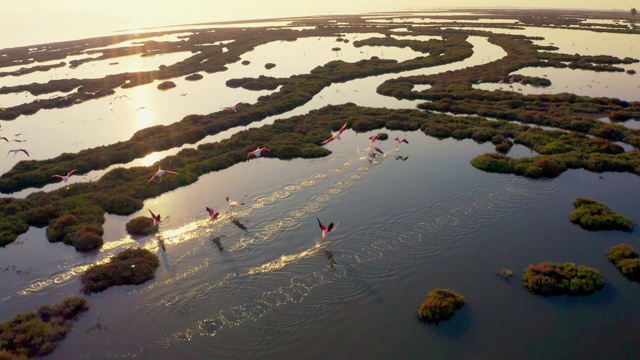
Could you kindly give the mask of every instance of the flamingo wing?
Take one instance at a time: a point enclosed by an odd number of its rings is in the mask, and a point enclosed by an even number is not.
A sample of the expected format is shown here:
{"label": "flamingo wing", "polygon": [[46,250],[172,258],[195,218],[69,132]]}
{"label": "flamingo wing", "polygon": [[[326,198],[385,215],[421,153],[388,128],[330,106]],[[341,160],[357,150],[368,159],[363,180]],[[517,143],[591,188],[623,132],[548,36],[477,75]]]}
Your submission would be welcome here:
{"label": "flamingo wing", "polygon": [[321,144],[323,144],[323,145],[328,143],[332,141],[336,138],[335,136],[331,136],[331,137],[323,141]]}
{"label": "flamingo wing", "polygon": [[346,128],[348,123],[346,121],[343,126],[342,126],[338,132],[338,134],[341,134]]}
{"label": "flamingo wing", "polygon": [[150,213],[153,219],[156,220],[156,216],[149,208],[148,210]]}
{"label": "flamingo wing", "polygon": [[330,233],[334,228],[334,224],[333,222],[331,223],[330,224],[327,229],[327,232]]}
{"label": "flamingo wing", "polygon": [[9,141],[6,137],[0,136],[0,139],[2,139],[6,141],[6,142],[10,142]]}
{"label": "flamingo wing", "polygon": [[20,151],[24,152],[28,157],[29,155],[29,154],[26,149],[21,149],[18,151]]}
{"label": "flamingo wing", "polygon": [[327,230],[326,226],[321,223],[318,217],[317,219],[318,223],[322,231],[326,231]]}
{"label": "flamingo wing", "polygon": [[51,176],[53,177],[60,178],[60,179],[64,179],[65,177],[61,175],[56,174],[56,175]]}
{"label": "flamingo wing", "polygon": [[74,170],[69,171],[67,175],[68,176],[72,175],[77,169],[72,169]]}

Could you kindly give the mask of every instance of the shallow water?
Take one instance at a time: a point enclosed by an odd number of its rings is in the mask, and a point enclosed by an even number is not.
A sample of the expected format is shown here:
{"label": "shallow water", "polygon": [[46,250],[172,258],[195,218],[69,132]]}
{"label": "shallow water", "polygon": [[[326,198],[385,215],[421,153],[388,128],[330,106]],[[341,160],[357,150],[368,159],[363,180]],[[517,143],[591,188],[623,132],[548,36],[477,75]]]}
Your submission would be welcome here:
{"label": "shallow water", "polygon": [[[609,247],[625,241],[638,249],[636,232],[586,232],[568,221],[575,197],[589,197],[602,202],[636,222],[640,221],[638,176],[614,173],[596,174],[572,169],[555,179],[536,180],[482,172],[468,164],[476,155],[494,151],[493,144],[430,138],[421,132],[380,131],[359,134],[347,129],[340,140],[326,144],[333,154],[321,159],[284,161],[266,158],[244,162],[220,172],[206,174],[193,184],[146,201],[143,209],[129,216],[106,215],[104,246],[96,252],[80,253],[67,245],[47,243],[44,229],[32,228],[0,252],[0,321],[80,293],[79,274],[90,265],[102,262],[125,248],[140,245],[158,254],[161,263],[155,279],[139,286],[116,287],[88,297],[91,307],[48,359],[175,358],[269,359],[294,355],[305,359],[366,357],[371,358],[592,358],[625,359],[639,357],[637,284],[627,281],[604,256]],[[136,130],[152,125],[173,123],[189,113],[209,113],[239,101],[254,103],[262,93],[224,87],[229,78],[262,75],[285,76],[306,71],[337,56],[357,61],[383,49],[351,49],[355,36],[348,45],[333,39],[310,39],[265,45],[243,56],[251,65],[232,64],[226,72],[210,74],[197,83],[175,78],[177,89],[158,91],[153,84],[120,91],[112,98],[89,101],[66,109],[48,110],[2,123],[2,135],[25,140],[36,160],[128,139]],[[383,97],[374,91],[381,82],[394,77],[452,71],[493,61],[505,55],[503,50],[476,36],[468,38],[475,48],[473,57],[453,64],[332,84],[301,107],[250,126],[257,127],[331,104],[354,103],[365,107],[415,108],[416,102]],[[606,287],[592,296],[543,298],[529,294],[521,284],[522,270],[531,263],[572,261],[599,269]],[[414,312],[429,290],[444,286],[464,295],[468,303],[450,320],[437,325],[421,324]],[[166,219],[158,235],[132,238],[123,230],[128,219],[147,214],[149,209]],[[399,148],[390,140],[379,143],[386,156],[373,159],[364,152],[370,135],[387,132],[390,139],[406,135],[410,142]],[[103,171],[72,177],[68,184],[50,184],[43,191],[97,178]],[[124,165],[148,165],[180,150],[172,149]],[[317,220],[338,226],[323,242]],[[224,140],[245,127],[204,138],[200,143]],[[420,55],[384,48],[385,56],[397,59]],[[514,157],[534,156],[530,150],[517,144],[509,154]],[[503,268],[514,269],[515,276],[507,283],[495,274]],[[225,198],[240,199],[246,194],[245,205],[229,210]],[[223,214],[211,223],[204,209],[209,205]],[[21,158],[9,156],[0,166],[3,173]],[[598,81],[616,83],[618,74],[606,74]],[[556,86],[566,74],[547,73]],[[263,62],[277,61],[277,67],[266,71]],[[295,57],[300,64],[288,66],[285,59]],[[23,197],[35,190],[28,189],[14,196]],[[304,59],[319,57],[317,65]],[[3,150],[15,145],[0,143]],[[269,56],[274,51],[287,56]]]}

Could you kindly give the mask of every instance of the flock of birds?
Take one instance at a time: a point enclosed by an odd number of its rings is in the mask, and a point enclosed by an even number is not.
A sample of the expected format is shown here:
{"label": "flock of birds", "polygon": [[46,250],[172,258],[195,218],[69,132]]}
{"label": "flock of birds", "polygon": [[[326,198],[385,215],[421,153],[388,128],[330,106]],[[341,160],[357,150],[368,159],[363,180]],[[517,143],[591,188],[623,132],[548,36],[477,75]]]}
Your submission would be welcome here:
{"label": "flock of birds", "polygon": [[[384,151],[375,143],[380,139],[380,135],[374,135],[369,137],[369,144],[367,150],[369,154],[370,162],[375,160],[376,156],[384,156]],[[336,229],[338,224],[331,223],[327,226],[318,218],[316,219],[321,230],[321,235],[323,240]],[[267,147],[257,147],[256,150],[248,152],[246,159],[259,158],[271,152]],[[341,128],[321,143],[323,145],[335,140],[341,140],[341,136],[347,127],[348,123],[345,123]],[[226,197],[226,201],[228,206],[228,212],[234,208],[245,204],[244,200],[247,195],[245,194],[240,200],[236,200]],[[149,180],[149,183],[155,179],[159,179],[166,174],[178,174],[176,172],[165,170],[160,167]],[[219,218],[220,212],[206,205],[205,210],[208,215],[210,220],[214,221]],[[404,137],[395,136],[396,148],[398,152],[401,144],[409,144],[408,138]],[[154,226],[158,226],[164,221],[159,214],[156,214],[149,210],[152,218]],[[220,237],[211,238],[221,251]],[[232,221],[242,229],[247,229],[236,220]],[[407,156],[399,156],[401,160],[406,160]],[[330,257],[331,266],[336,265]],[[230,109],[235,111],[235,106],[224,109]],[[162,249],[165,249],[161,240]]]}
{"label": "flock of birds", "polygon": [[[369,136],[369,144],[367,150],[369,153],[370,161],[374,160],[378,156],[383,156],[384,152],[376,143],[379,139],[379,135]],[[254,158],[259,158],[271,153],[270,149],[266,147],[258,147],[254,150],[247,153],[247,160]],[[324,224],[317,218],[318,223],[322,233],[323,240],[338,227],[332,221],[328,226]],[[150,183],[156,179],[160,181],[163,176],[169,174],[178,174],[177,172],[163,169],[160,165],[158,169],[147,182]],[[335,140],[341,140],[341,136],[349,124],[345,122],[339,130],[321,143],[323,145]],[[239,201],[234,200],[229,197],[226,198],[229,210],[245,204],[243,199],[248,195],[244,195]],[[74,169],[64,175],[55,173],[52,177],[60,179],[62,182],[67,183],[72,175],[78,170]],[[149,209],[153,222],[153,226],[158,226],[168,218],[162,219],[161,214],[156,214]],[[212,221],[217,219],[221,213],[208,206],[204,208]],[[21,152],[29,156],[28,150],[22,148],[10,149],[7,156],[11,153],[15,156]],[[397,152],[401,143],[409,143],[406,137],[395,137]],[[244,103],[241,102],[231,106],[222,109],[226,110],[236,111],[237,106]],[[5,137],[0,135],[0,140],[10,141]],[[17,137],[23,134],[21,133],[16,134]],[[239,227],[247,229],[240,224]],[[405,156],[402,160],[406,160]],[[164,243],[162,247],[164,250]]]}
{"label": "flock of birds", "polygon": [[[18,153],[22,152],[22,153],[26,154],[27,158],[29,155],[28,151],[24,148],[16,148],[8,151],[7,156],[12,153],[14,158]],[[0,136],[0,140],[3,140],[7,142],[11,142],[8,138],[4,136]],[[22,132],[14,134],[15,138],[16,137],[22,136],[24,134]],[[18,142],[22,142],[25,140],[21,140],[15,139],[13,141]]]}

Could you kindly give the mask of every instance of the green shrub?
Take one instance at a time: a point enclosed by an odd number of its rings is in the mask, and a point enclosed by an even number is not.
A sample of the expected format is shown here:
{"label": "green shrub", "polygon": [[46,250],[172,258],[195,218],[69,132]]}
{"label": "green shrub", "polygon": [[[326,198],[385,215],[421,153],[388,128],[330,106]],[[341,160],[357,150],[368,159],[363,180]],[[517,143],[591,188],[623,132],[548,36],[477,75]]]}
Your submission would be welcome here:
{"label": "green shrub", "polygon": [[131,219],[126,225],[126,230],[130,235],[139,236],[144,236],[152,234],[158,231],[158,227],[154,225],[154,220],[148,217],[141,216]]}
{"label": "green shrub", "polygon": [[567,294],[570,295],[588,295],[603,287],[603,281],[598,270],[589,267],[572,263],[558,263],[544,262],[537,265],[530,265],[524,270],[523,281],[524,286],[532,293],[546,296]]}
{"label": "green shrub", "polygon": [[112,286],[123,285],[135,285],[143,283],[154,278],[156,269],[159,265],[158,257],[146,249],[134,248],[125,250],[112,257],[110,262],[103,264],[95,265],[88,269],[82,274],[81,279],[82,286],[81,290],[85,293],[101,292]]}
{"label": "green shrub", "polygon": [[640,259],[634,248],[626,244],[620,244],[610,248],[607,254],[607,258],[628,278],[633,281],[640,282]]}
{"label": "green shrub", "polygon": [[23,359],[44,356],[54,351],[57,345],[73,327],[72,321],[81,313],[89,309],[89,303],[83,297],[72,296],[53,306],[43,306],[37,311],[19,314],[11,320],[0,325],[0,359]]}
{"label": "green shrub", "polygon": [[429,323],[442,321],[451,318],[456,310],[460,308],[465,304],[464,297],[450,290],[438,288],[428,293],[426,298],[422,303],[417,310],[418,317],[422,320]]}
{"label": "green shrub", "polygon": [[585,229],[593,231],[602,230],[613,230],[630,231],[633,229],[634,223],[625,217],[612,211],[605,205],[597,201],[585,198],[577,198],[573,204],[575,209],[571,214],[570,218],[571,222],[579,225]]}

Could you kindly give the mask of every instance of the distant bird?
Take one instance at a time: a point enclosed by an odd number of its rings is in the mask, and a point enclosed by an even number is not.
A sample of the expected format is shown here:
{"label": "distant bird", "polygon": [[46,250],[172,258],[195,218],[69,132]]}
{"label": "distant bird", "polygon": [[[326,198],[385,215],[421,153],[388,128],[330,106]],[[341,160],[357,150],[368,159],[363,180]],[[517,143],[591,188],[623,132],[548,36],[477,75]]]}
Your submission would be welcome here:
{"label": "distant bird", "polygon": [[383,155],[384,154],[383,150],[379,147],[373,144],[371,144],[368,149],[369,152],[375,154],[376,152]]}
{"label": "distant bird", "polygon": [[373,144],[375,141],[379,139],[379,135],[373,135],[369,137],[370,144]]}
{"label": "distant bird", "polygon": [[74,100],[72,104],[77,104],[82,103],[85,101],[81,99],[77,99],[75,100]]}
{"label": "distant bird", "polygon": [[407,160],[409,156],[408,155],[406,156],[396,155],[395,158],[395,160],[400,160],[405,161]]}
{"label": "distant bird", "polygon": [[22,136],[24,133],[22,131],[13,135],[17,137],[18,136]]}
{"label": "distant bird", "polygon": [[27,150],[23,148],[18,148],[20,149],[13,149],[8,151],[7,155],[7,157],[9,153],[13,153],[15,158],[15,155],[19,152],[24,152],[28,157],[29,155],[29,154]]}
{"label": "distant bird", "polygon": [[321,222],[318,217],[317,219],[318,223],[322,231],[322,238],[325,239],[327,235],[331,233],[337,227],[334,227],[334,222],[330,223],[328,227],[321,223]]}
{"label": "distant bird", "polygon": [[9,141],[6,137],[2,136],[0,136],[0,139],[5,140],[6,142],[10,142]]}
{"label": "distant bird", "polygon": [[65,176],[57,174],[52,176],[60,179],[66,183],[69,179],[69,177],[77,170],[76,169],[69,171]]}
{"label": "distant bird", "polygon": [[347,126],[347,125],[346,121],[343,126],[339,129],[339,131],[334,134],[329,138],[323,141],[321,144],[326,144],[336,139],[340,140],[340,136]]}
{"label": "distant bird", "polygon": [[243,199],[248,195],[244,194],[240,201],[236,201],[231,199],[228,197],[226,198],[227,204],[228,202],[229,207],[233,207],[241,205],[244,205]]}
{"label": "distant bird", "polygon": [[153,224],[154,226],[158,226],[162,221],[161,219],[161,215],[159,214],[154,214],[149,208],[149,211],[152,217],[154,222]]}
{"label": "distant bird", "polygon": [[256,158],[263,156],[263,154],[269,153],[271,151],[266,147],[261,147],[263,148],[258,147],[256,150],[249,152],[247,156],[247,159]]}
{"label": "distant bird", "polygon": [[215,220],[218,217],[219,213],[220,212],[216,212],[213,208],[206,207],[206,211],[207,211],[209,215],[211,220]]}
{"label": "distant bird", "polygon": [[482,83],[483,79],[482,77],[477,81],[477,85],[478,84]]}
{"label": "distant bird", "polygon": [[177,174],[177,172],[170,171],[168,170],[164,170],[159,167],[159,170],[149,179],[149,183],[156,178],[161,178],[163,175],[168,174]]}
{"label": "distant bird", "polygon": [[221,109],[226,110],[231,110],[235,112],[237,112],[237,106],[238,106],[244,103],[240,102],[236,104],[231,106],[224,107]]}
{"label": "distant bird", "polygon": [[399,150],[399,145],[402,143],[410,144],[409,143],[405,136],[401,139],[398,137],[395,138],[396,144],[396,150]]}

